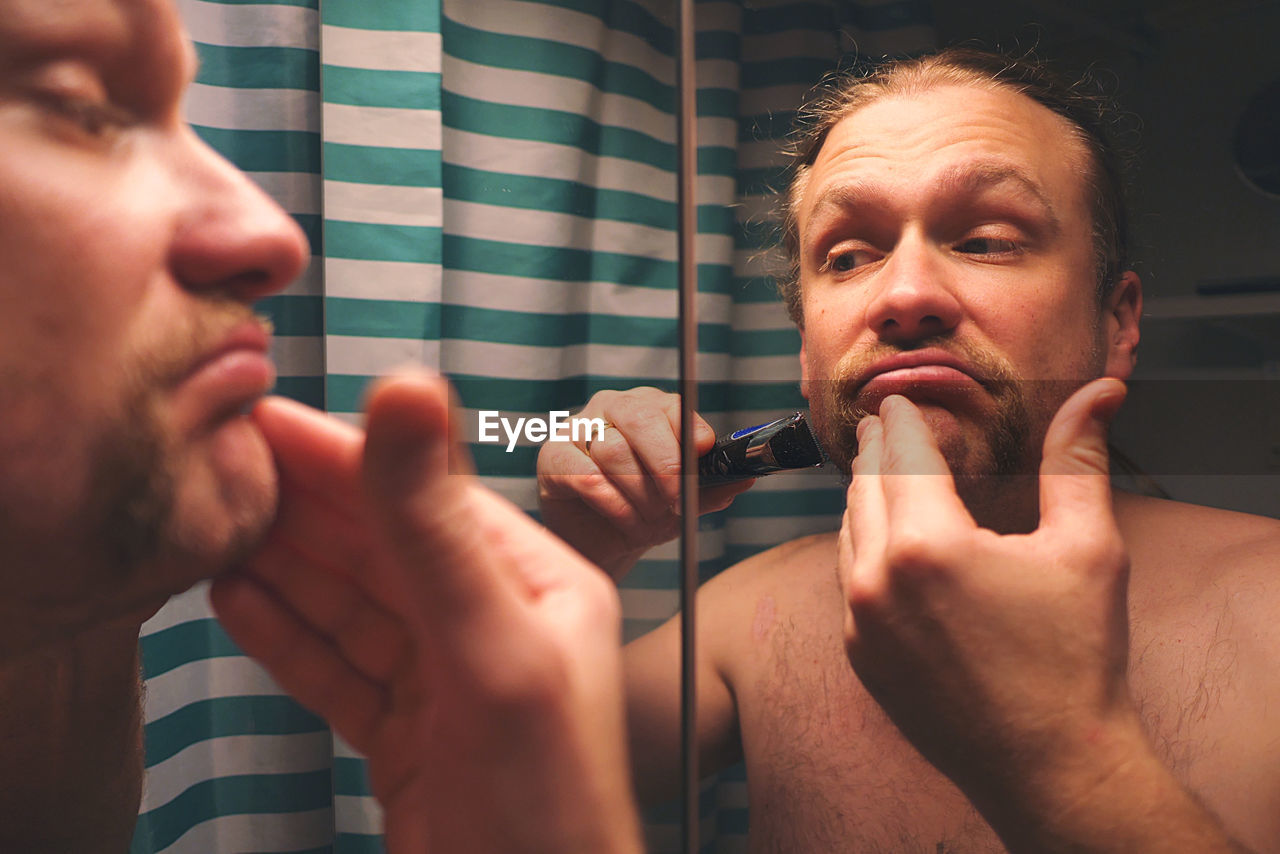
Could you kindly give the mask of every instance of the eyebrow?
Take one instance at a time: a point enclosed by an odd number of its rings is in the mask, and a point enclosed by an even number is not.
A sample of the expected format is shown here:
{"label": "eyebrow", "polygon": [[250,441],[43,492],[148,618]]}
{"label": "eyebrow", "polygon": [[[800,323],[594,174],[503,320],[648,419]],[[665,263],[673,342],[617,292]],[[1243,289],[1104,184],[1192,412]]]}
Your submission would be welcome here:
{"label": "eyebrow", "polygon": [[1020,169],[1011,165],[999,163],[980,163],[975,165],[954,167],[944,172],[938,181],[941,185],[962,195],[975,196],[986,190],[1010,185],[1014,186],[1036,203],[1041,209],[1052,229],[1057,232],[1062,226],[1056,208],[1040,184]]}
{"label": "eyebrow", "polygon": [[[1022,170],[1010,164],[995,162],[960,164],[943,171],[934,181],[947,196],[975,197],[989,190],[1011,186],[1034,203],[1043,215],[1050,229],[1055,233],[1061,229],[1061,220],[1054,205],[1040,185]],[[854,210],[877,207],[884,204],[884,192],[868,182],[855,180],[828,188],[816,201],[809,215],[810,225],[821,220],[831,210]]]}
{"label": "eyebrow", "polygon": [[123,30],[124,21],[115,14],[113,5],[91,11],[98,13],[85,20],[85,10],[69,8],[64,5],[45,10],[45,16],[33,18],[19,14],[14,21],[11,17],[0,24],[0,43],[8,54],[20,63],[34,61],[47,56],[77,52],[85,52],[98,56],[104,55],[114,36],[118,36]]}

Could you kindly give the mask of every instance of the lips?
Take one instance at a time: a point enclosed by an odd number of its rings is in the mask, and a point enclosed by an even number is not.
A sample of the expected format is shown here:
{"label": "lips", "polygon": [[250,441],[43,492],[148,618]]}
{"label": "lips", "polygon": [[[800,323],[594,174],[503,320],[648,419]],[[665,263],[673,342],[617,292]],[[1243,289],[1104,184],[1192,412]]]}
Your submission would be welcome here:
{"label": "lips", "polygon": [[972,369],[962,360],[944,350],[927,349],[900,353],[878,361],[860,377],[856,388],[859,396],[871,396],[881,399],[892,394],[915,395],[962,392],[971,392],[980,384]]}
{"label": "lips", "polygon": [[191,426],[204,421],[216,421],[239,414],[269,390],[275,382],[275,368],[268,355],[269,337],[267,330],[259,322],[245,322],[234,327],[203,355],[197,358],[189,371],[179,381],[177,391],[179,405]]}

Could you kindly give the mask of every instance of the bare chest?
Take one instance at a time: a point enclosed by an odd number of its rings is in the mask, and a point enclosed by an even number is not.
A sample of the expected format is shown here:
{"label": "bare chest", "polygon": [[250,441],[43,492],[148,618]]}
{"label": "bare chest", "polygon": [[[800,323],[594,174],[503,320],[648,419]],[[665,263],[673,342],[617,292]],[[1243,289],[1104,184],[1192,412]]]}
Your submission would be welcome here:
{"label": "bare chest", "polygon": [[756,854],[852,851],[869,854],[952,854],[1003,851],[995,835],[957,789],[914,751],[857,681],[844,658],[838,627],[822,619],[805,628],[795,623],[778,624],[751,689],[739,692],[739,714],[748,773],[751,851]]}
{"label": "bare chest", "polygon": [[[749,783],[751,850],[757,854],[846,851],[905,854],[983,854],[1005,850],[991,829],[955,786],[920,757],[863,689],[847,663],[842,645],[838,596],[811,601],[802,618],[793,613],[756,632],[757,654],[736,688]],[[1277,787],[1274,772],[1259,771],[1261,785],[1248,792],[1231,782],[1236,774],[1269,761],[1251,746],[1230,689],[1235,675],[1231,644],[1192,632],[1179,643],[1152,643],[1136,631],[1131,685],[1144,712],[1153,742],[1177,775],[1212,805],[1224,804],[1228,825],[1273,811]]]}

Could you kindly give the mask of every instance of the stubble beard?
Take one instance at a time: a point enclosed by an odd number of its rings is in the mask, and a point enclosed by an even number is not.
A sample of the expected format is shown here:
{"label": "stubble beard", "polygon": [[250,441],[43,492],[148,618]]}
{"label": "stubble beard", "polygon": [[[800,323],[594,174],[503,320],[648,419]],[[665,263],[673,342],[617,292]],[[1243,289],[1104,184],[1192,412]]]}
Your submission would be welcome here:
{"label": "stubble beard", "polygon": [[84,533],[84,548],[99,547],[104,577],[119,583],[137,581],[139,592],[146,596],[165,595],[180,591],[199,578],[214,575],[243,561],[262,538],[274,514],[274,494],[266,507],[228,507],[231,535],[217,544],[216,552],[197,534],[203,520],[183,519],[179,507],[179,479],[183,476],[185,444],[166,427],[161,400],[200,355],[226,330],[255,317],[248,307],[228,300],[214,303],[166,346],[135,361],[118,417],[94,442],[88,483],[76,528]]}
{"label": "stubble beard", "polygon": [[80,529],[86,532],[87,543],[100,542],[108,576],[121,580],[129,577],[140,567],[154,564],[161,554],[167,551],[176,496],[175,478],[164,431],[145,391],[126,404],[125,416],[95,443],[92,466]]}
{"label": "stubble beard", "polygon": [[55,365],[0,365],[0,409],[9,415],[9,429],[0,433],[0,459],[8,466],[0,488],[0,556],[4,559],[8,594],[0,613],[0,659],[115,619],[144,619],[170,596],[240,563],[260,541],[275,516],[275,473],[264,445],[265,469],[257,456],[231,459],[231,470],[210,453],[215,434],[234,413],[215,414],[192,435],[180,434],[169,416],[173,391],[197,362],[233,328],[254,316],[244,305],[221,301],[202,306],[188,318],[176,317],[157,329],[161,334],[101,367],[100,388],[91,388],[93,373],[68,376]]}
{"label": "stubble beard", "polygon": [[1011,367],[1004,360],[977,348],[953,340],[925,339],[907,348],[884,345],[843,360],[834,378],[810,384],[810,404],[816,430],[825,450],[846,479],[858,450],[857,427],[864,418],[878,414],[880,399],[860,393],[859,380],[870,366],[885,357],[915,349],[938,348],[956,355],[975,371],[979,387],[961,383],[931,392],[923,387],[916,402],[938,404],[953,410],[956,417],[977,427],[978,441],[953,434],[939,438],[939,446],[963,497],[995,479],[1035,473],[1039,456],[1031,445],[1038,428],[1036,414],[1044,390],[1016,378]]}
{"label": "stubble beard", "polygon": [[1010,364],[998,356],[968,344],[944,338],[922,340],[907,348],[883,346],[847,359],[838,367],[836,379],[815,384],[811,380],[810,401],[815,430],[823,446],[846,480],[850,479],[852,462],[858,451],[857,426],[863,418],[878,413],[879,400],[868,400],[859,394],[857,378],[879,359],[907,350],[935,347],[959,356],[978,376],[980,389],[958,383],[949,405],[955,417],[976,426],[977,441],[964,441],[963,434],[944,436],[938,445],[951,471],[958,494],[980,525],[1004,533],[1027,532],[1039,525],[1038,476],[1045,434],[1059,408],[1073,392],[1102,371],[1102,348],[1096,337],[1084,363],[1079,366],[1082,378],[1019,380]]}

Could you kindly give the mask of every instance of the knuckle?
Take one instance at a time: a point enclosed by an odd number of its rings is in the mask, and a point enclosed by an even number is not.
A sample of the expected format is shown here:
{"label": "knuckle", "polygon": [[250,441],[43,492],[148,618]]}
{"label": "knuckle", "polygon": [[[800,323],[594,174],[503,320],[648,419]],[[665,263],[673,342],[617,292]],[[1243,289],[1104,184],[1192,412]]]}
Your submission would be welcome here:
{"label": "knuckle", "polygon": [[603,469],[618,469],[628,465],[632,457],[630,446],[619,430],[606,431],[604,438],[593,442],[590,449],[590,459],[599,467]]}
{"label": "knuckle", "polygon": [[609,420],[623,431],[632,432],[657,418],[658,411],[653,402],[642,396],[625,396],[616,401],[610,409]]}
{"label": "knuckle", "polygon": [[606,410],[624,393],[616,390],[607,389],[595,393],[589,400],[584,411],[595,409]]}
{"label": "knuckle", "polygon": [[1114,572],[1128,569],[1129,559],[1127,549],[1119,536],[1099,536],[1078,540],[1075,547],[1078,559],[1082,565],[1104,572]]}
{"label": "knuckle", "polygon": [[849,506],[862,507],[882,488],[869,479],[861,476],[870,473],[868,470],[870,465],[865,455],[861,454],[854,458],[851,467],[852,476],[846,491],[846,499]]}
{"label": "knuckle", "polygon": [[857,614],[876,604],[883,595],[883,590],[877,585],[872,585],[860,579],[856,578],[848,583],[845,593],[847,602],[853,615]]}
{"label": "knuckle", "polygon": [[565,452],[566,448],[561,443],[553,442],[545,442],[537,454],[535,470],[539,477],[554,473],[563,468],[563,464],[566,459]]}
{"label": "knuckle", "polygon": [[[665,459],[654,466],[653,475],[657,478],[670,481],[678,478],[681,473],[681,464],[678,458],[672,459]],[[674,489],[678,490],[678,482]]]}
{"label": "knuckle", "polygon": [[646,386],[640,386],[624,390],[604,390],[596,393],[588,403],[588,408],[599,410],[611,421],[617,422],[617,416],[630,410],[638,405],[652,409],[656,397],[662,394],[658,389]]}
{"label": "knuckle", "polygon": [[[890,591],[882,581],[873,581],[871,573],[856,573],[845,587],[846,613],[846,643],[852,634],[857,632],[859,621],[875,620],[888,609]],[[883,578],[883,574],[875,577]]]}
{"label": "knuckle", "polygon": [[579,491],[580,496],[603,516],[616,524],[623,524],[636,515],[636,509],[631,499],[603,474],[598,473],[591,475],[585,475],[580,478]]}
{"label": "knuckle", "polygon": [[607,477],[599,470],[578,476],[573,479],[576,489],[580,493],[603,497],[616,493]]}
{"label": "knuckle", "polygon": [[672,395],[652,386],[639,386],[631,389],[632,395],[636,398],[642,398],[649,402],[660,401]]}
{"label": "knuckle", "polygon": [[911,572],[926,571],[935,566],[938,556],[938,549],[933,538],[916,528],[909,528],[891,532],[886,542],[886,557],[889,564],[897,570]]}
{"label": "knuckle", "polygon": [[577,474],[559,472],[553,473],[540,473],[537,479],[537,499],[540,506],[544,506],[551,502],[580,501],[585,497],[597,493],[608,480],[598,470],[594,470]]}

